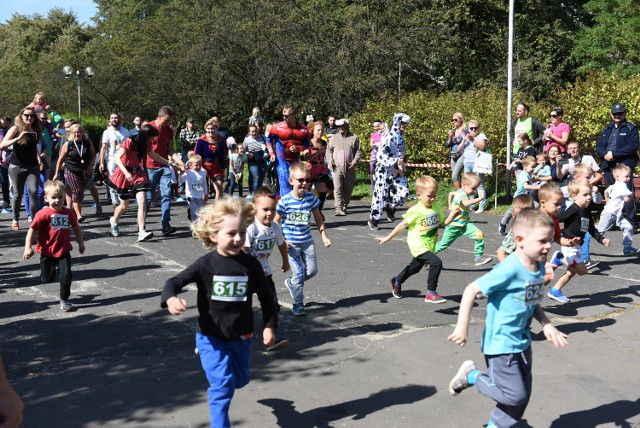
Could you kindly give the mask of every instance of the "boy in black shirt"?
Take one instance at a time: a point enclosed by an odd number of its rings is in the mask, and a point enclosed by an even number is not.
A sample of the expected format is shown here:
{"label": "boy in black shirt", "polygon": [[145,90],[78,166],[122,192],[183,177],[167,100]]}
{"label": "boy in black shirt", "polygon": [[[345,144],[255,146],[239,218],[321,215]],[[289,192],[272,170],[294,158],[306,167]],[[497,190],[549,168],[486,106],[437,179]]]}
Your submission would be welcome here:
{"label": "boy in black shirt", "polygon": [[176,296],[183,287],[192,282],[197,283],[198,331],[196,335],[196,347],[204,370],[210,385],[208,392],[212,427],[230,427],[228,411],[235,390],[249,383],[249,365],[253,327],[252,294],[258,293],[264,322],[263,341],[266,347],[275,344],[274,322],[275,318],[274,301],[261,265],[257,259],[241,251],[245,242],[247,225],[253,222],[255,215],[255,207],[243,199],[221,199],[199,211],[199,219],[191,226],[195,237],[201,240],[206,248],[217,247],[213,251],[201,257],[183,271],[166,282],[161,297],[161,307],[167,307],[171,314],[179,315],[186,311],[187,301]]}
{"label": "boy in black shirt", "polygon": [[610,241],[602,236],[595,227],[593,219],[590,213],[587,209],[591,201],[592,195],[592,187],[587,180],[573,180],[568,187],[569,194],[575,203],[558,215],[559,221],[564,222],[564,227],[563,236],[569,239],[578,237],[580,239],[579,246],[562,246],[562,252],[567,268],[567,272],[558,280],[556,284],[548,293],[548,297],[562,303],[566,303],[570,301],[560,290],[577,274],[581,276],[585,275],[589,272],[583,260],[581,246],[587,232],[600,243],[607,248],[610,244]]}

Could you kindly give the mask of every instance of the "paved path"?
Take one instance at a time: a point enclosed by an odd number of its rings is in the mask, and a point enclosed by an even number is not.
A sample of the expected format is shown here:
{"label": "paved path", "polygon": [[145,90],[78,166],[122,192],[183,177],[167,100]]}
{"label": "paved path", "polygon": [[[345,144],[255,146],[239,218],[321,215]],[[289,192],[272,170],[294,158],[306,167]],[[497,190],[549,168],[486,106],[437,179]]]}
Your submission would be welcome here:
{"label": "paved path", "polygon": [[[383,231],[373,233],[366,227],[367,205],[358,202],[347,217],[334,217],[330,208],[325,211],[332,248],[318,250],[320,273],[305,286],[308,317],[294,318],[290,312],[291,299],[281,281],[286,277],[278,271],[274,276],[283,308],[281,315],[282,334],[292,341],[290,349],[268,355],[256,339],[252,364],[252,383],[237,392],[231,407],[232,424],[239,427],[426,427],[479,427],[486,423],[493,403],[472,389],[452,398],[446,390],[449,380],[462,360],[472,358],[483,365],[479,345],[486,305],[482,300],[474,307],[469,345],[460,349],[445,339],[452,329],[462,291],[467,284],[492,267],[473,267],[471,241],[461,239],[441,255],[445,266],[438,291],[450,301],[442,305],[425,304],[426,272],[415,276],[404,285],[403,299],[392,299],[388,282],[410,259],[404,235],[381,247],[372,238],[389,232],[394,225],[382,222]],[[174,208],[174,224],[182,229],[174,236],[137,244],[133,211],[124,219],[121,238],[108,235],[107,218],[89,217],[84,226],[88,250],[83,256],[74,252],[72,300],[79,310],[66,314],[57,307],[58,284],[39,284],[37,259],[21,261],[24,232],[11,233],[9,216],[0,217],[0,345],[11,379],[28,406],[24,427],[208,427],[206,381],[193,351],[196,312],[194,286],[185,295],[191,306],[185,317],[172,317],[159,308],[159,294],[165,279],[182,269],[206,250],[188,234],[184,205]],[[560,329],[570,334],[568,348],[556,349],[540,337],[538,325],[534,325],[534,392],[521,427],[640,427],[640,333],[640,278],[637,258],[621,257],[621,233],[613,232],[613,247],[606,249],[594,242],[593,255],[603,263],[589,276],[572,281],[565,290],[573,301],[565,306],[546,300],[546,310]],[[487,234],[486,251],[493,252],[501,240],[496,230],[498,216],[477,215],[474,222]],[[274,266],[279,266],[278,255],[273,255]],[[151,223],[159,218],[154,210]]]}

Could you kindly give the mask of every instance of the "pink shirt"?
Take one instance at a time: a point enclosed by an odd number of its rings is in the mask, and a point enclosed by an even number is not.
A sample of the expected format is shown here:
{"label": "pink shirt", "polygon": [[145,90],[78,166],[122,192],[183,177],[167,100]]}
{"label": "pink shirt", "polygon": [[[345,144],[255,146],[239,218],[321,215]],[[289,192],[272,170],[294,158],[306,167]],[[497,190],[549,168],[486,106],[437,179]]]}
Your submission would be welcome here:
{"label": "pink shirt", "polygon": [[[546,128],[552,130],[553,135],[561,139],[563,133],[570,133],[570,128],[568,124],[564,123],[560,123],[557,127],[551,124]],[[566,152],[566,146],[557,142],[554,140],[545,138],[546,145],[545,143],[544,151],[547,152],[551,146],[556,145],[561,152]]]}

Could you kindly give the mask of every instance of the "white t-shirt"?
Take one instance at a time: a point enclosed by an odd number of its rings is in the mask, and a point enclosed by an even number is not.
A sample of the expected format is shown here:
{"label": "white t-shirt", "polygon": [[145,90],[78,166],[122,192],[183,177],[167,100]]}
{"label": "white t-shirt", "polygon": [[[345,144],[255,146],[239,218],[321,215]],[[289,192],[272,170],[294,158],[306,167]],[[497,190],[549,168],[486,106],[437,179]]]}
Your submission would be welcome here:
{"label": "white t-shirt", "polygon": [[572,158],[569,159],[567,164],[563,165],[562,169],[565,174],[568,173],[572,175],[575,167],[578,164],[584,164],[588,166],[592,169],[594,173],[600,171],[600,167],[592,156],[588,155],[581,155],[577,161]]}
{"label": "white t-shirt", "polygon": [[609,194],[609,198],[603,210],[605,212],[611,213],[613,215],[618,218],[622,215],[622,211],[624,204],[624,198],[632,195],[632,193],[627,187],[626,183],[619,181],[617,181],[606,189]]}
{"label": "white t-shirt", "polygon": [[185,173],[180,175],[179,182],[180,185],[185,183],[185,193],[187,198],[204,199],[204,195],[208,193],[207,180],[206,172],[202,169],[197,172],[191,169],[187,169]]}
{"label": "white t-shirt", "polygon": [[102,134],[102,144],[107,146],[107,151],[106,153],[107,167],[110,173],[114,171],[116,166],[115,159],[115,155],[120,145],[125,139],[130,137],[130,133],[125,127],[121,126],[117,129],[110,125]]}
{"label": "white t-shirt", "polygon": [[274,248],[281,245],[285,242],[281,227],[277,222],[272,222],[271,226],[265,226],[256,219],[254,223],[247,227],[245,247],[249,249],[249,253],[253,256],[257,258],[260,262],[266,275],[272,275],[272,271],[269,265],[268,259]]}

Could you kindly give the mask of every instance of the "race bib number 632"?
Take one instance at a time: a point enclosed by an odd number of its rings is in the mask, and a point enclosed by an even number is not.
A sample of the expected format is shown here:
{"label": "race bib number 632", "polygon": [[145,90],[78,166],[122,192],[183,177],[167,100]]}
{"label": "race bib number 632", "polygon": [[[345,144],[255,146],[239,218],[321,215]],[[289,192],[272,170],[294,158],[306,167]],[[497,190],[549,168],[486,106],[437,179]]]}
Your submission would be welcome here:
{"label": "race bib number 632", "polygon": [[213,278],[212,285],[211,300],[234,302],[247,301],[248,281],[248,276],[226,276],[214,275]]}

